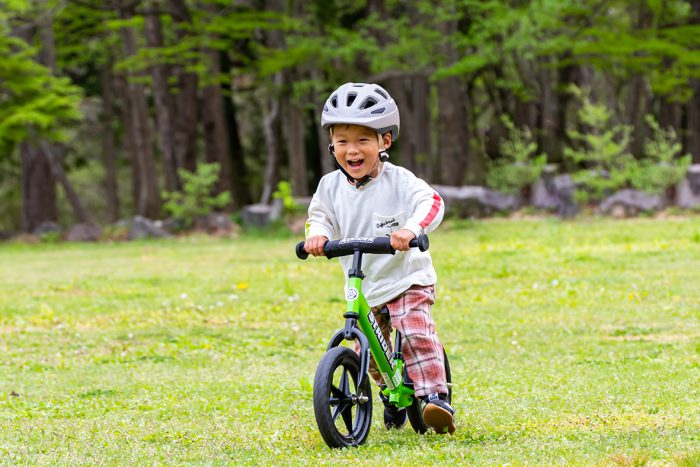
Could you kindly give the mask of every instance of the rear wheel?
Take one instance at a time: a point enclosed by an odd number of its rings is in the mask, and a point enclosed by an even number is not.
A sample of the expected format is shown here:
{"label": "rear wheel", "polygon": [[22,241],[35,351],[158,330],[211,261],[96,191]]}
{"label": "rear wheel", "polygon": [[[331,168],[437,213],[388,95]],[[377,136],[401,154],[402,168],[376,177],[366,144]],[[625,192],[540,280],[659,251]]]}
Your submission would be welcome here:
{"label": "rear wheel", "polygon": [[[427,432],[429,428],[425,423],[423,419],[421,400],[415,396],[412,405],[407,408],[407,413],[409,421],[413,429],[418,433],[423,434]],[[447,402],[451,404],[452,392],[451,372],[447,355],[443,347],[443,355],[448,391]],[[407,372],[406,367],[404,367],[404,380],[410,382],[411,382]]]}
{"label": "rear wheel", "polygon": [[369,433],[372,411],[371,388],[369,377],[365,377],[361,387],[358,386],[360,364],[358,355],[352,350],[346,347],[336,347],[329,350],[320,361],[315,374],[313,393],[314,410],[317,423],[320,432],[327,445],[332,448],[341,448],[351,446],[359,446],[365,442]]}

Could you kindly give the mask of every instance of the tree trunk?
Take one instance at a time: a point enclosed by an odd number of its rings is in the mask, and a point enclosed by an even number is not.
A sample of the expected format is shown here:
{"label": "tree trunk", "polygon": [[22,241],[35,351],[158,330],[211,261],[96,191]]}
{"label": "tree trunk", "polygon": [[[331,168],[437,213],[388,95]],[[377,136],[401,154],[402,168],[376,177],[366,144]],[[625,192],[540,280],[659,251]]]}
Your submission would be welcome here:
{"label": "tree trunk", "polygon": [[[439,158],[441,183],[456,186],[461,185],[465,182],[467,171],[469,180],[475,180],[480,174],[476,173],[478,167],[471,146],[471,141],[466,108],[468,97],[461,77],[447,77],[436,82],[437,89],[439,116],[438,130],[440,137]],[[448,60],[448,65],[455,62],[458,58],[457,53],[451,42],[447,40],[441,50]],[[442,23],[439,28],[447,39],[457,31],[457,21],[449,20]]]}
{"label": "tree trunk", "polygon": [[633,155],[638,158],[642,156],[643,152],[643,147],[646,134],[646,125],[643,117],[648,113],[649,94],[646,90],[646,78],[640,75],[636,75],[631,81],[627,103],[627,114],[625,120],[632,128],[632,138],[630,144],[630,150]]}
{"label": "tree trunk", "polygon": [[227,132],[223,98],[219,81],[221,70],[219,52],[213,49],[206,49],[201,52],[208,60],[209,66],[208,75],[214,80],[203,88],[203,122],[206,157],[208,163],[214,162],[219,164],[219,178],[216,189],[217,194],[226,191],[232,193],[232,166],[230,154],[229,139]]}
{"label": "tree trunk", "polygon": [[[329,153],[328,147],[330,140],[328,129],[321,128],[322,110],[328,96],[322,95],[319,93],[314,93],[314,122],[318,131],[318,138],[317,142],[321,159],[321,172],[319,178],[326,174],[336,170],[334,159]],[[319,82],[324,82],[324,77],[321,71],[312,69],[311,74],[313,80]]]}
{"label": "tree trunk", "polygon": [[515,106],[513,118],[514,123],[517,128],[527,127],[532,131],[536,130],[537,124],[537,118],[538,114],[536,106],[533,101],[524,101],[515,96],[514,101]]}
{"label": "tree trunk", "polygon": [[55,179],[59,181],[72,208],[76,220],[81,223],[89,223],[90,219],[79,196],[66,176],[63,166],[63,149],[56,149],[45,141],[41,141],[41,148],[50,165]]}
{"label": "tree trunk", "polygon": [[40,147],[34,145],[27,141],[20,143],[21,167],[22,203],[22,229],[26,232],[33,232],[42,222],[58,222],[56,199],[56,182],[48,158],[44,155]]}
{"label": "tree trunk", "polygon": [[401,121],[400,136],[400,140],[395,147],[389,148],[390,160],[401,165],[411,171],[415,171],[416,153],[416,132],[413,108],[414,101],[412,98],[411,79],[407,77],[388,78],[385,86],[399,108]]}
{"label": "tree trunk", "polygon": [[[23,141],[20,145],[20,158],[22,205],[22,218],[21,222],[23,231],[32,233],[39,225],[45,222],[58,222],[56,184],[49,160],[43,153],[39,142]],[[22,28],[18,28],[12,33],[29,44],[33,43],[34,30],[26,26]],[[41,35],[47,34],[46,28],[42,28]],[[41,61],[41,55],[36,59]]]}
{"label": "tree trunk", "polygon": [[287,144],[288,158],[290,181],[292,186],[294,196],[308,196],[309,193],[308,184],[306,158],[304,116],[303,112],[299,105],[294,102],[293,97],[288,95],[284,103],[284,113],[283,117],[285,121],[283,125],[284,132]]}
{"label": "tree trunk", "polygon": [[[470,147],[470,139],[465,105],[467,100],[460,77],[449,77],[436,82],[438,92],[439,122],[440,146],[439,150],[440,180],[443,184],[458,186],[464,184],[466,171],[474,168],[472,163],[473,159],[472,151]],[[470,173],[468,178],[472,179],[474,174]]]}
{"label": "tree trunk", "polygon": [[244,153],[242,145],[236,113],[236,109],[233,98],[233,88],[231,80],[231,62],[227,52],[221,52],[220,57],[222,73],[229,78],[222,85],[224,92],[224,97],[223,101],[229,147],[229,157],[231,161],[232,173],[231,178],[232,182],[233,208],[240,208],[252,202],[246,180],[247,172],[245,166]]}
{"label": "tree trunk", "polygon": [[669,101],[664,97],[659,98],[659,118],[658,118],[660,127],[666,129],[670,127],[674,129],[675,133],[679,136],[682,132],[682,109],[679,103]]}
{"label": "tree trunk", "polygon": [[560,103],[558,98],[559,96],[556,90],[559,85],[558,80],[554,70],[551,65],[551,59],[545,58],[540,64],[540,73],[539,71],[541,94],[540,99],[541,105],[539,126],[541,131],[541,135],[539,141],[539,150],[547,154],[551,162],[561,162],[563,153],[561,146],[561,135],[563,131],[560,127],[561,122],[559,117],[561,113]]}
{"label": "tree trunk", "polygon": [[[282,112],[281,105],[281,89],[285,82],[285,76],[283,71],[278,71],[274,76],[272,85],[268,89],[266,100],[267,111],[263,124],[267,150],[262,193],[260,203],[265,204],[271,203],[274,192],[279,181],[279,177],[281,146],[280,138],[281,134],[280,121]],[[264,42],[267,47],[280,50],[285,46],[284,36],[280,30],[272,30],[267,33]],[[280,13],[286,13],[285,3],[281,0],[269,0],[264,2],[265,9]]]}
{"label": "tree trunk", "polygon": [[279,132],[280,106],[280,100],[277,94],[283,82],[283,77],[281,72],[276,72],[274,79],[274,88],[269,92],[268,103],[269,109],[265,117],[263,122],[266,146],[267,151],[266,156],[266,162],[263,181],[263,188],[260,203],[267,204],[271,202],[273,193],[279,180],[278,169],[280,159],[279,154],[280,149]]}
{"label": "tree trunk", "polygon": [[100,78],[102,102],[101,127],[102,157],[105,170],[105,177],[104,181],[105,195],[107,202],[107,222],[114,223],[120,218],[120,209],[118,193],[117,158],[115,146],[114,121],[114,111],[113,107],[114,97],[112,86],[111,65],[103,65],[100,71]]}
{"label": "tree trunk", "polygon": [[413,117],[413,128],[415,149],[414,150],[414,167],[416,175],[428,181],[432,181],[434,177],[432,168],[431,133],[432,125],[430,111],[430,84],[426,75],[418,74],[411,77],[412,85]]}
{"label": "tree trunk", "polygon": [[[187,170],[192,172],[196,171],[197,161],[198,111],[198,100],[197,96],[198,84],[198,78],[196,74],[185,70],[186,64],[181,64],[173,69],[178,82],[178,90],[176,104],[177,111],[176,116],[176,159],[179,167],[183,167]],[[178,40],[183,41],[187,40],[189,35],[188,29],[192,27],[192,20],[185,0],[169,0],[170,12],[176,25],[175,29]]]}
{"label": "tree trunk", "polygon": [[137,153],[137,131],[134,122],[131,117],[131,107],[127,77],[122,73],[116,73],[114,77],[116,92],[120,104],[119,111],[120,117],[124,127],[123,148],[127,155],[131,169],[131,195],[134,204],[138,198],[141,188],[140,174],[138,169],[139,163]]}
{"label": "tree trunk", "polygon": [[[139,183],[139,188],[135,204],[137,213],[151,219],[158,218],[160,210],[160,199],[156,174],[152,140],[152,133],[145,93],[144,86],[129,79],[127,86],[129,97],[129,108],[133,126],[135,157],[137,165],[134,169],[138,171]],[[135,35],[133,29],[129,27],[123,27],[121,33],[125,55],[129,57],[135,55],[137,51]],[[124,0],[120,0],[119,14],[121,19],[130,19],[134,12],[121,6]]]}
{"label": "tree trunk", "polygon": [[[80,200],[65,174],[62,158],[55,155],[54,148],[47,142],[36,136],[32,136],[30,131],[30,140],[35,142],[31,144],[24,142],[21,147],[22,170],[23,214],[23,226],[25,230],[31,231],[44,221],[57,221],[56,191],[56,178],[60,181],[72,208],[76,219],[82,222],[88,222],[88,216]],[[43,65],[50,69],[53,74],[57,73],[55,54],[55,39],[53,29],[52,17],[48,16],[38,23],[41,42],[38,61]],[[26,42],[31,43],[31,32],[27,32]],[[44,158],[43,162],[38,159]]]}
{"label": "tree trunk", "polygon": [[700,163],[700,80],[694,79],[691,81],[694,92],[693,96],[686,105],[686,132],[685,151],[692,155],[693,163]]}
{"label": "tree trunk", "polygon": [[[684,153],[690,153],[692,156],[693,163],[700,163],[700,79],[693,78],[690,83],[693,90],[693,96],[686,105],[686,135]],[[690,3],[692,9],[692,13],[690,23],[695,25],[700,24],[700,0],[692,0]]]}
{"label": "tree trunk", "polygon": [[[178,166],[176,158],[175,131],[173,120],[174,114],[174,106],[173,97],[169,91],[168,78],[171,73],[170,67],[165,64],[155,64],[150,67],[158,133],[158,140],[163,160],[166,190],[171,192],[181,189],[181,182],[177,172]],[[151,1],[151,9],[146,13],[145,24],[145,34],[148,47],[155,49],[161,49],[164,45],[162,29],[159,13],[155,9],[160,3]]]}
{"label": "tree trunk", "polygon": [[[557,107],[557,122],[556,131],[558,144],[553,148],[552,153],[548,153],[548,158],[550,162],[563,162],[563,148],[569,143],[568,136],[566,132],[567,124],[567,108],[573,97],[567,88],[571,84],[578,84],[579,74],[579,69],[577,65],[568,65],[559,68],[558,74],[557,93],[558,104]],[[568,52],[563,55],[563,60],[568,60],[572,54]]]}

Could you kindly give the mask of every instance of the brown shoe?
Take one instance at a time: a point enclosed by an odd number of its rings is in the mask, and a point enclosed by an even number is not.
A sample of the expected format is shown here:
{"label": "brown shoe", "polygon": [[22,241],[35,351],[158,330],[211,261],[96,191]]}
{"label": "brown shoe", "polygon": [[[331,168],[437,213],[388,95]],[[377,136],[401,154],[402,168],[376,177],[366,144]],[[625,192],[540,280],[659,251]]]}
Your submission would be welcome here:
{"label": "brown shoe", "polygon": [[433,399],[427,401],[423,409],[423,418],[426,425],[434,429],[436,433],[441,434],[447,433],[452,434],[454,433],[456,429],[453,417],[454,411],[450,405],[445,401],[438,398],[431,394],[429,397]]}

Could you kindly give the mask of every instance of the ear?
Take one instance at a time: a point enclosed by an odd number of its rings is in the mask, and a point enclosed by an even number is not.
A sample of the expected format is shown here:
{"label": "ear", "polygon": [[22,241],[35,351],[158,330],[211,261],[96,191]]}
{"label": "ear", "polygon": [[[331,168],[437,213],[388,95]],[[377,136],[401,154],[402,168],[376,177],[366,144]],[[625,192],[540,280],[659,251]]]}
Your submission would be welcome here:
{"label": "ear", "polygon": [[389,131],[382,136],[383,143],[384,145],[384,149],[388,149],[391,145],[392,141],[391,138],[391,134]]}

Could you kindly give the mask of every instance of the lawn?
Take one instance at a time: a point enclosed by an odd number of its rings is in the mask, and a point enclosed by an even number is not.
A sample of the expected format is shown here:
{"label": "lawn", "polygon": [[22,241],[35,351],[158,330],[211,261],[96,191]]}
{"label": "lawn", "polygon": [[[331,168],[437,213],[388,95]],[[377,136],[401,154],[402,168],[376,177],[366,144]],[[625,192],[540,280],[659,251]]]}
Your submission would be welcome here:
{"label": "lawn", "polygon": [[299,238],[246,234],[234,239],[190,238],[111,244],[0,244],[0,464],[294,464],[397,465],[454,464],[699,465],[700,453],[700,218],[681,219],[595,220],[499,220],[445,223],[431,238],[431,250],[439,277],[435,321],[452,363],[457,430],[455,436],[417,435],[409,427],[388,433],[381,424],[381,404],[375,396],[375,416],[367,444],[357,449],[329,450],[316,430],[312,405],[312,384],[315,368],[332,333],[343,325],[343,274],[336,260],[297,261],[292,249]]}

